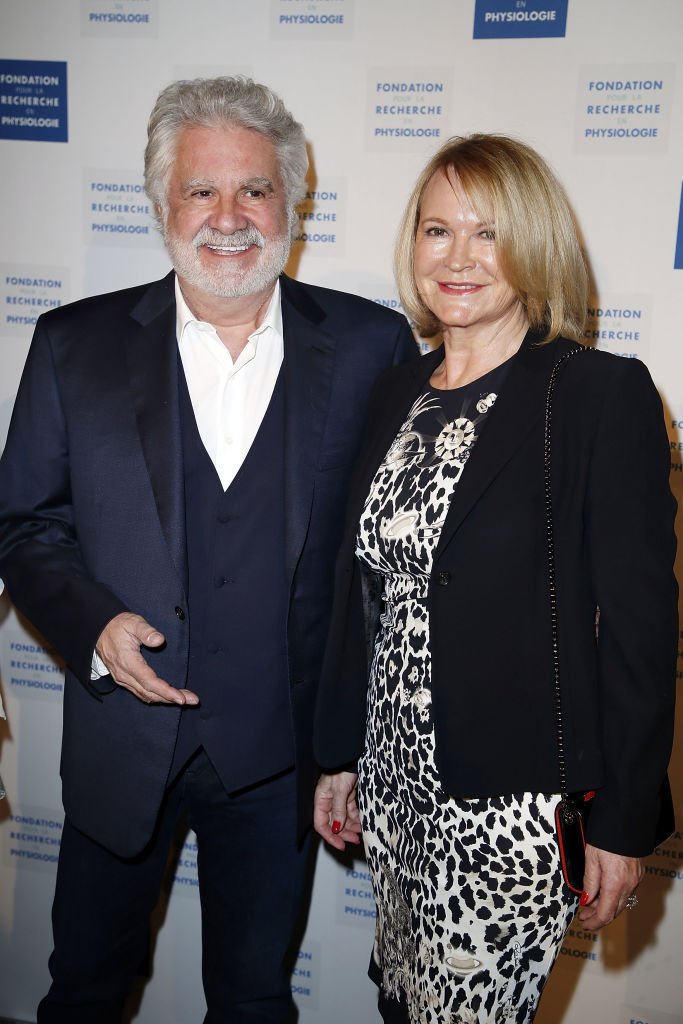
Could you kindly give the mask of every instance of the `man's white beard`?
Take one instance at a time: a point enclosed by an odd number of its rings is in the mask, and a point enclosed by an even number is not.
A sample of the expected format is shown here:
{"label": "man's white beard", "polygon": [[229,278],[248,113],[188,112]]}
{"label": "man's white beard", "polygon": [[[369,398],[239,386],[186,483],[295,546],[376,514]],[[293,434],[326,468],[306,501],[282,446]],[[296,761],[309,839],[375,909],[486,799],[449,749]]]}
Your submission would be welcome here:
{"label": "man's white beard", "polygon": [[[253,225],[228,235],[204,226],[191,241],[187,242],[168,232],[164,224],[163,237],[174,268],[179,277],[198,289],[213,295],[225,298],[237,298],[260,293],[273,285],[287,262],[291,244],[291,237],[289,232],[267,240]],[[259,246],[260,252],[257,263],[248,267],[239,267],[232,263],[228,257],[222,262],[217,258],[215,267],[208,268],[201,263],[198,250],[204,244],[225,247]]]}

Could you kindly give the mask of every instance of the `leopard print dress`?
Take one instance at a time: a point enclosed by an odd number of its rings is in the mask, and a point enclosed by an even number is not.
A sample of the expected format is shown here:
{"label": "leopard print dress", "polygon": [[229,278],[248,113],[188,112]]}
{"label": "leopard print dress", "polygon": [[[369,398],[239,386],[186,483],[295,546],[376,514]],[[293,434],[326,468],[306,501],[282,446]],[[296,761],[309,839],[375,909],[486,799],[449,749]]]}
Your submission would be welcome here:
{"label": "leopard print dress", "polygon": [[371,670],[366,745],[359,767],[358,795],[365,844],[378,910],[372,970],[387,999],[405,1001],[409,1024],[497,1024],[532,1021],[544,983],[578,903],[562,882],[552,823],[555,796],[525,793],[482,799],[455,799],[441,789],[435,764],[430,685],[430,655],[427,595],[433,556],[454,490],[473,452],[504,377],[503,366],[467,386],[446,392],[430,388],[415,402],[375,476],[360,521],[356,555],[383,579],[384,607]]}

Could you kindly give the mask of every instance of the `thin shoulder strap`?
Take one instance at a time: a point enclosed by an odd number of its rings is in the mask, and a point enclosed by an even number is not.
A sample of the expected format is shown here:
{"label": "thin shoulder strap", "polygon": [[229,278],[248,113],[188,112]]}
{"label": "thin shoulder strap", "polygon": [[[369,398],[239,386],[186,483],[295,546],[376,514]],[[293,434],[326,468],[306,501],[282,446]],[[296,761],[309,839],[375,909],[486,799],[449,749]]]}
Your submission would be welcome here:
{"label": "thin shoulder strap", "polygon": [[554,545],[554,526],[551,485],[552,424],[553,398],[558,374],[564,365],[579,354],[594,351],[592,348],[580,347],[564,354],[554,366],[550,376],[546,399],[544,433],[544,486],[547,552],[552,640],[557,740],[560,792],[564,801],[567,797],[566,765],[560,680],[560,662],[556,567]]}

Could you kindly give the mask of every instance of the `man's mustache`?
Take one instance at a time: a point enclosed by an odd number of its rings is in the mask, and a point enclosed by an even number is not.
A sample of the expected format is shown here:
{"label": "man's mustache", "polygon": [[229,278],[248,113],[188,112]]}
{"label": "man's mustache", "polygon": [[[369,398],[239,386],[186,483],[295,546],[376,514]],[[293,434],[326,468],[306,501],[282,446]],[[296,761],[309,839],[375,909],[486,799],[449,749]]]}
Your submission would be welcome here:
{"label": "man's mustache", "polygon": [[265,244],[265,239],[261,232],[253,226],[238,230],[228,235],[204,225],[193,239],[192,244],[196,248],[206,245],[221,247],[244,247],[254,245],[263,248]]}

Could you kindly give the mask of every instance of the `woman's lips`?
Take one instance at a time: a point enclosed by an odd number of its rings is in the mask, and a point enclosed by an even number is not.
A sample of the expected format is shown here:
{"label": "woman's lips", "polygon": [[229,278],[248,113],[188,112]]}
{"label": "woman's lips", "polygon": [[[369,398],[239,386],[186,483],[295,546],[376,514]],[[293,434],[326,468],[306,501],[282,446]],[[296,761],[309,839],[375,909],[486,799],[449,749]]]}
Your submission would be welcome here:
{"label": "woman's lips", "polygon": [[457,295],[465,295],[474,293],[485,286],[469,282],[462,283],[442,282],[437,282],[439,288],[444,294]]}

